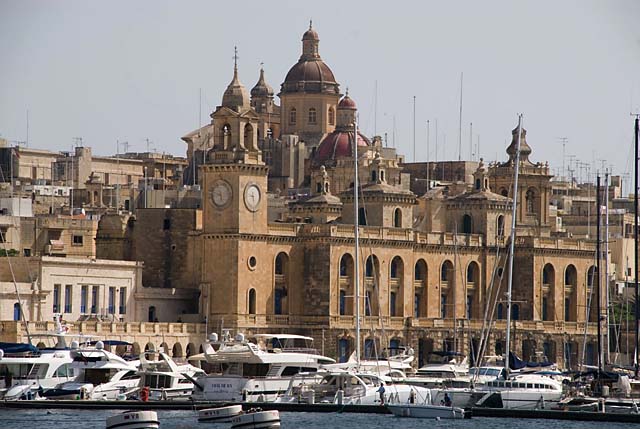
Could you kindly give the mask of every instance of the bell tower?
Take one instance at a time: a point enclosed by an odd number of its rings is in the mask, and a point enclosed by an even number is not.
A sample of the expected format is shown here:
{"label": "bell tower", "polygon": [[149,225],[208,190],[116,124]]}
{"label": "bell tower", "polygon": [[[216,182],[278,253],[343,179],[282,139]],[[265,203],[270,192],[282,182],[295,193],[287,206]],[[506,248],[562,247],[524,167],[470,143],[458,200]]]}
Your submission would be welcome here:
{"label": "bell tower", "polygon": [[204,179],[203,184],[203,229],[205,233],[264,233],[267,229],[267,177],[268,167],[263,163],[257,137],[259,114],[251,107],[248,93],[238,78],[237,49],[234,58],[234,76],[223,96],[222,103],[211,115],[213,132],[213,148],[208,152],[206,164],[201,167]]}

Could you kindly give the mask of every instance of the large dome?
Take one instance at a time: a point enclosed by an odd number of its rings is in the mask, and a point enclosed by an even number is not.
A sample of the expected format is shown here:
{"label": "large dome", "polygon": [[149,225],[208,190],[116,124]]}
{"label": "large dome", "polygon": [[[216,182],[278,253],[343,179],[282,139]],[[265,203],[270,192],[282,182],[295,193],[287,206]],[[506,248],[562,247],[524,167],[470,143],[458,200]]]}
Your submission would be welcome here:
{"label": "large dome", "polygon": [[319,40],[318,33],[310,26],[308,30],[304,33],[302,40],[303,48],[302,54],[298,61],[289,71],[281,87],[281,93],[294,93],[298,92],[311,93],[318,93],[339,94],[339,86],[332,71],[328,66],[321,58],[318,51]]}
{"label": "large dome", "polygon": [[[348,131],[336,130],[329,134],[323,139],[315,153],[314,160],[316,163],[321,164],[327,161],[332,161],[338,158],[345,157],[349,157],[353,156],[353,149],[352,145],[353,137],[353,131],[349,132]],[[366,136],[358,132],[358,136],[357,140],[358,146],[365,147],[370,145],[370,143]]]}

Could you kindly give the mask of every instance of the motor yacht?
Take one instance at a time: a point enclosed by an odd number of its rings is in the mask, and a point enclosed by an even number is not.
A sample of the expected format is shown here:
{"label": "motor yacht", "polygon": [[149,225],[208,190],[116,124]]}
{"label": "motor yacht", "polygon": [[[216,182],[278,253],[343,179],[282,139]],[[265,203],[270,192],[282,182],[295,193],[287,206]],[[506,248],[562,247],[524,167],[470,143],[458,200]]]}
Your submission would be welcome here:
{"label": "motor yacht", "polygon": [[69,334],[69,328],[61,323],[59,316],[54,318],[56,328],[53,332],[37,334],[30,337],[32,341],[36,340],[45,345],[37,348],[31,344],[13,343],[0,343],[0,399],[9,400],[25,399],[34,397],[45,390],[52,388],[61,383],[73,379],[74,374],[70,366],[72,359],[68,344],[86,340],[87,336]]}
{"label": "motor yacht", "polygon": [[431,390],[422,387],[409,385],[401,383],[396,383],[389,377],[382,376],[375,372],[348,369],[346,370],[338,369],[329,371],[323,370],[313,374],[300,374],[292,380],[285,395],[278,399],[279,402],[329,403],[343,405],[349,404],[366,405],[376,405],[410,403],[431,404]]}
{"label": "motor yacht", "polygon": [[191,395],[194,385],[192,380],[198,376],[206,374],[203,370],[187,363],[188,364],[178,364],[162,350],[156,352],[152,350],[144,352],[140,356],[140,365],[138,373],[140,377],[140,388],[149,387],[149,399],[154,400],[160,400],[189,399]]}
{"label": "motor yacht", "polygon": [[192,396],[193,400],[222,401],[273,401],[287,390],[291,378],[298,373],[314,373],[323,365],[335,363],[333,359],[320,355],[312,346],[313,339],[305,336],[285,334],[258,334],[247,337],[238,333],[233,339],[229,332],[225,331],[220,342],[216,334],[212,334],[204,352],[207,363],[220,367],[220,372],[198,376],[194,381],[194,387]]}
{"label": "motor yacht", "polygon": [[94,347],[76,348],[72,347],[71,354],[72,361],[70,366],[74,374],[73,380],[62,383],[44,392],[42,396],[51,399],[73,399],[110,400],[123,399],[128,395],[139,389],[140,377],[138,370],[139,361],[126,361],[122,358],[104,349],[104,342],[98,341]]}

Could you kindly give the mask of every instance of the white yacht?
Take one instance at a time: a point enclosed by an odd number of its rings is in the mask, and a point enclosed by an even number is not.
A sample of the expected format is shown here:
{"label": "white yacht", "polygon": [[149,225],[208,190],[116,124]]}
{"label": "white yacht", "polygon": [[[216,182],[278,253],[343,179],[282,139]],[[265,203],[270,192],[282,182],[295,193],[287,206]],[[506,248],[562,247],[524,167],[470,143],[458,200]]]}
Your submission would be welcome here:
{"label": "white yacht", "polygon": [[[414,403],[431,404],[431,395],[430,390],[422,387],[396,383],[391,378],[382,376],[374,372],[347,369],[343,370],[321,371],[313,376],[301,374],[293,379],[286,393],[278,402],[331,403],[341,405],[376,405]],[[382,403],[381,393],[384,399]]]}
{"label": "white yacht", "polygon": [[428,355],[427,364],[419,368],[414,375],[409,376],[405,381],[408,384],[431,388],[441,388],[445,386],[452,387],[469,387],[470,383],[469,372],[469,367],[467,363],[467,359],[459,353],[442,351],[434,351]]}
{"label": "white yacht", "polygon": [[74,378],[44,392],[43,396],[50,399],[73,399],[112,400],[121,399],[128,394],[138,390],[140,381],[138,370],[139,361],[126,361],[122,358],[104,349],[104,343],[99,340],[93,348],[76,348],[72,347],[71,354],[73,361],[70,366],[74,374]]}
{"label": "white yacht", "polygon": [[[193,399],[211,401],[245,401],[252,402],[273,401],[287,390],[291,378],[298,373],[314,373],[323,365],[335,363],[333,359],[320,355],[311,346],[313,339],[309,337],[285,334],[256,334],[247,338],[241,333],[232,339],[227,330],[223,335],[222,341],[218,342],[218,336],[213,333],[204,353],[207,363],[220,366],[221,374],[200,375],[194,380]],[[212,345],[218,346],[217,352]]]}
{"label": "white yacht", "polygon": [[187,363],[188,364],[178,364],[162,350],[158,351],[146,351],[140,355],[140,368],[138,372],[140,376],[140,388],[149,387],[149,399],[157,400],[189,399],[193,389],[194,385],[192,381],[195,377],[206,374],[203,370]]}
{"label": "white yacht", "polygon": [[349,369],[373,372],[383,376],[391,377],[396,381],[401,381],[405,380],[407,374],[413,372],[412,363],[414,359],[414,353],[413,349],[400,346],[392,349],[390,348],[384,349],[381,356],[376,359],[363,359],[357,360],[355,352],[350,355],[348,362],[325,365],[322,367],[328,370],[340,369],[345,370]]}
{"label": "white yacht", "polygon": [[30,398],[65,381],[73,379],[73,372],[70,366],[72,359],[68,344],[72,338],[77,342],[89,337],[69,334],[67,327],[62,325],[58,317],[55,317],[56,327],[55,332],[34,335],[30,337],[51,346],[38,348],[30,344],[0,343],[0,399],[11,400]]}
{"label": "white yacht", "polygon": [[488,382],[483,385],[478,387],[475,391],[484,393],[483,397],[477,402],[476,406],[487,406],[496,408],[517,409],[540,409],[556,407],[563,397],[563,384],[551,376],[532,373],[525,373],[516,375],[505,379],[499,378]]}
{"label": "white yacht", "polygon": [[44,390],[49,389],[62,382],[73,378],[73,372],[69,366],[72,361],[69,350],[59,349],[39,349],[27,344],[18,344],[11,346],[7,343],[1,343],[0,348],[0,398],[6,400],[14,400],[28,398]]}

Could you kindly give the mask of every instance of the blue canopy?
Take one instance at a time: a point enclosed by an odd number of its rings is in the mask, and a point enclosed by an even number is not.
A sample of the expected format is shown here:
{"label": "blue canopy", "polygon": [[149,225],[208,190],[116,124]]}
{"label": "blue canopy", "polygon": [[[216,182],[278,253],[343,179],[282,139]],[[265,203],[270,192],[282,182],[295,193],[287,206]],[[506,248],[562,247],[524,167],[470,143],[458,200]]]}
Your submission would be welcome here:
{"label": "blue canopy", "polygon": [[[131,346],[132,344],[128,342],[124,341],[116,340],[103,340],[102,343],[106,346]],[[95,346],[98,341],[92,341],[87,344]]]}
{"label": "blue canopy", "polygon": [[39,352],[38,348],[30,344],[20,343],[16,343],[0,342],[0,349],[4,351],[5,353],[9,354],[26,353],[28,352],[35,353]]}

